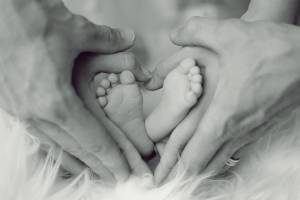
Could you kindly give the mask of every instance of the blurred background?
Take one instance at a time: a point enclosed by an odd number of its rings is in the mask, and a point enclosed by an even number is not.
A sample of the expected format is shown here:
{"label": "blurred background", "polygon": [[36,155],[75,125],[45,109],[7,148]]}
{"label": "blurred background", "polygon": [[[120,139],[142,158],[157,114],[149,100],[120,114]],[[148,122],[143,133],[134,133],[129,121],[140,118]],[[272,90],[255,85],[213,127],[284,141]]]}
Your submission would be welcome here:
{"label": "blurred background", "polygon": [[130,51],[133,51],[143,66],[151,69],[156,63],[171,55],[175,52],[178,48],[169,41],[169,33],[176,25],[192,16],[198,16],[218,18],[227,18],[240,17],[246,10],[250,0],[84,0],[64,0],[67,6],[72,12],[83,15],[95,23],[98,24],[108,25],[114,27],[129,27],[135,30],[136,34],[136,42],[135,47]]}

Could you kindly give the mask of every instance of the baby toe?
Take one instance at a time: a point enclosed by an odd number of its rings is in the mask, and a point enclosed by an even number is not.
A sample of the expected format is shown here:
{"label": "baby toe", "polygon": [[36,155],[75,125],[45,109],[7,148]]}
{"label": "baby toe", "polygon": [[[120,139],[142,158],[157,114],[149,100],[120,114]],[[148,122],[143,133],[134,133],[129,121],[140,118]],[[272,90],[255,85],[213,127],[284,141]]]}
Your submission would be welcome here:
{"label": "baby toe", "polygon": [[191,85],[191,89],[194,94],[198,97],[201,95],[202,91],[202,86],[200,84],[196,83],[192,83]]}
{"label": "baby toe", "polygon": [[119,80],[118,76],[115,74],[111,74],[108,76],[108,80],[113,84],[116,84]]}
{"label": "baby toe", "polygon": [[194,74],[196,75],[191,75],[191,79],[190,80],[195,83],[201,83],[202,81],[202,76],[199,74]]}
{"label": "baby toe", "polygon": [[98,101],[100,105],[100,106],[105,107],[107,105],[108,101],[106,97],[100,97],[99,96]]}
{"label": "baby toe", "polygon": [[98,87],[96,91],[96,93],[97,97],[101,97],[106,95],[106,92],[104,88],[102,87]]}
{"label": "baby toe", "polygon": [[197,97],[194,92],[190,91],[187,93],[186,94],[185,98],[189,105],[194,105],[197,101]]}
{"label": "baby toe", "polygon": [[131,72],[127,70],[125,71],[123,71],[120,76],[120,82],[123,84],[133,84],[135,82],[135,78],[132,72]]}
{"label": "baby toe", "polygon": [[190,70],[190,74],[196,75],[194,74],[200,74],[200,68],[196,66],[192,67]]}
{"label": "baby toe", "polygon": [[191,68],[196,64],[194,59],[190,58],[187,58],[183,60],[180,64],[180,69],[181,69],[183,73],[188,73]]}
{"label": "baby toe", "polygon": [[106,78],[107,78],[108,74],[106,73],[99,73],[94,76],[94,80],[93,80],[96,84],[100,85],[101,81]]}
{"label": "baby toe", "polygon": [[103,88],[108,89],[110,86],[110,81],[109,80],[105,78],[106,79],[103,79],[100,83],[100,84]]}

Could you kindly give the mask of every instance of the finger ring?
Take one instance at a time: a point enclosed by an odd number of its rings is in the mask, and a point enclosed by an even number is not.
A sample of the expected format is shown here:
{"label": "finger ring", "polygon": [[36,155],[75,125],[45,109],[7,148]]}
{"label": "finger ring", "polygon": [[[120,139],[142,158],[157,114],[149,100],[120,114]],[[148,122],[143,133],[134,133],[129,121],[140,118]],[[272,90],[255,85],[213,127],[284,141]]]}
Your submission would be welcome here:
{"label": "finger ring", "polygon": [[225,164],[230,167],[233,167],[237,165],[237,164],[240,160],[241,159],[237,159],[232,157],[228,159]]}

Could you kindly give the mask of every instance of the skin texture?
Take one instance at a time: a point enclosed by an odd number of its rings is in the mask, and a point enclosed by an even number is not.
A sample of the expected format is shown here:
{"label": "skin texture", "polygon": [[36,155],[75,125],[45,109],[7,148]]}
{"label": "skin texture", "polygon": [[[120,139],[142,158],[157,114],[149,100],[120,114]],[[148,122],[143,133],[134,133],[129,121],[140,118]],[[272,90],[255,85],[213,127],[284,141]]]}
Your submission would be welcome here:
{"label": "skin texture", "polygon": [[[300,69],[298,65],[299,59],[297,55],[300,51],[299,46],[299,28],[283,24],[275,24],[266,22],[254,23],[247,23],[240,20],[209,20],[195,17],[177,28],[171,35],[172,42],[180,46],[195,46],[199,48],[203,55],[208,54],[206,59],[199,60],[200,54],[195,59],[206,67],[203,100],[172,133],[167,144],[160,163],[155,172],[155,180],[159,183],[176,170],[177,155],[181,153],[182,162],[187,170],[187,174],[194,174],[205,171],[210,171],[217,173],[223,170],[224,164],[228,158],[242,150],[246,146],[263,136],[264,130],[272,125],[277,117],[284,116],[289,110],[298,106],[299,98],[299,91]],[[173,68],[174,59],[170,58],[157,69],[152,80],[149,84],[149,88],[156,88],[164,78],[168,71]],[[248,20],[255,16],[252,11],[243,16]],[[186,48],[177,53],[177,57],[184,57]],[[259,6],[255,7],[253,2],[252,7],[259,10]]]}
{"label": "skin texture", "polygon": [[[62,148],[67,161],[72,161],[63,165],[73,173],[79,173],[84,167],[83,163],[87,165],[106,182],[113,182],[126,179],[131,170],[138,173],[147,173],[148,169],[136,151],[120,130],[113,126],[107,119],[103,117],[101,109],[90,101],[92,92],[89,84],[93,75],[99,71],[106,71],[119,72],[127,69],[133,71],[140,80],[147,80],[141,69],[135,66],[135,60],[133,54],[121,53],[132,46],[134,41],[134,33],[130,31],[114,29],[104,26],[96,26],[83,17],[74,15],[68,11],[60,0],[49,0],[43,1],[31,0],[27,1],[15,0],[5,0],[0,2],[0,7],[4,8],[0,18],[0,39],[2,44],[0,48],[1,58],[1,89],[0,104],[2,108],[15,115],[28,123],[31,132],[36,134],[45,145],[54,144],[58,149]],[[74,68],[74,61],[81,52],[94,52],[94,56],[82,56],[77,60]],[[74,88],[72,84],[72,80],[76,83]],[[78,159],[82,161],[78,166]],[[123,155],[118,146],[123,150]]]}

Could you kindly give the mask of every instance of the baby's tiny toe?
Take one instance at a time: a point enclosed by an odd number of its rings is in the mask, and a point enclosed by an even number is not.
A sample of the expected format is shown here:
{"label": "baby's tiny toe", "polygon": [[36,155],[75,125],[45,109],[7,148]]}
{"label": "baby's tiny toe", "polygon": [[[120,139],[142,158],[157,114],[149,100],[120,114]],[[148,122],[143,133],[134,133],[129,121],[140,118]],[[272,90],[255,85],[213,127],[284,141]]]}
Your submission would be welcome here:
{"label": "baby's tiny toe", "polygon": [[100,97],[99,96],[98,101],[100,105],[100,106],[105,107],[106,106],[108,102],[106,97]]}
{"label": "baby's tiny toe", "polygon": [[187,73],[193,65],[194,67],[195,65],[195,60],[191,58],[187,58],[183,60],[180,64],[180,68],[182,69],[183,73]]}
{"label": "baby's tiny toe", "polygon": [[195,66],[190,69],[190,73],[194,75],[196,74],[200,74],[200,70],[199,67]]}
{"label": "baby's tiny toe", "polygon": [[186,99],[188,103],[193,104],[195,104],[197,101],[197,96],[193,93],[195,92],[189,91],[186,95]]}
{"label": "baby's tiny toe", "polygon": [[202,81],[202,76],[199,74],[194,74],[196,75],[191,75],[192,79],[191,77],[191,81],[197,83],[201,83]]}
{"label": "baby's tiny toe", "polygon": [[105,89],[102,87],[98,87],[96,91],[96,93],[97,97],[101,97],[105,95],[106,93]]}
{"label": "baby's tiny toe", "polygon": [[192,83],[191,86],[192,91],[198,96],[196,97],[199,97],[202,91],[202,86],[200,84],[196,83]]}
{"label": "baby's tiny toe", "polygon": [[120,76],[120,82],[123,84],[133,84],[135,82],[135,78],[132,72],[131,72],[127,70],[125,71],[123,71]]}
{"label": "baby's tiny toe", "polygon": [[191,58],[187,58],[183,60],[180,64],[181,65],[184,67],[186,66],[190,67],[195,65],[196,64],[194,59]]}
{"label": "baby's tiny toe", "polygon": [[106,89],[108,89],[110,86],[110,81],[107,79],[103,79],[100,84],[101,84],[102,87]]}
{"label": "baby's tiny toe", "polygon": [[106,73],[99,73],[95,75],[94,78],[94,82],[100,84],[100,82],[108,76],[108,74]]}
{"label": "baby's tiny toe", "polygon": [[113,84],[117,83],[119,80],[118,76],[115,74],[111,74],[108,76],[108,80]]}

